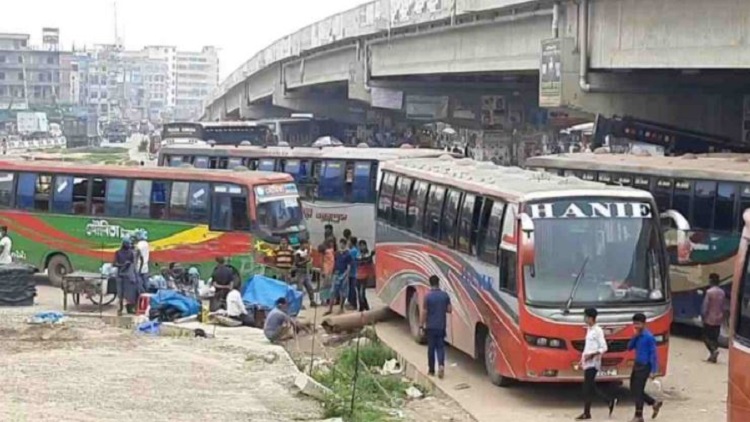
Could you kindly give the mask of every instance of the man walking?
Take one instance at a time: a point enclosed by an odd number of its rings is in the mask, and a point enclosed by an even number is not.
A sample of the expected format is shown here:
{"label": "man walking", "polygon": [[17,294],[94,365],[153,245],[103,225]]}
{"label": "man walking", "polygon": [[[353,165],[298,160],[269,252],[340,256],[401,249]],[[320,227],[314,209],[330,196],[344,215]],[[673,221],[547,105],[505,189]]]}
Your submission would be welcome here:
{"label": "man walking", "polygon": [[633,323],[636,334],[630,340],[628,346],[628,350],[635,350],[635,361],[630,381],[630,388],[635,400],[635,415],[631,422],[644,422],[643,413],[644,402],[652,407],[653,410],[652,419],[657,417],[663,404],[663,401],[657,401],[645,392],[645,387],[649,378],[653,379],[657,376],[658,370],[658,360],[656,346],[656,340],[650,331],[645,327],[646,323],[646,316],[642,313],[638,313],[633,316]]}
{"label": "man walking", "polygon": [[592,402],[595,396],[599,397],[608,405],[610,417],[617,403],[617,399],[610,398],[597,387],[596,380],[596,375],[601,369],[602,356],[608,349],[603,330],[596,322],[598,313],[596,309],[592,308],[588,308],[584,310],[584,320],[587,327],[587,331],[584,348],[581,359],[581,363],[584,373],[583,393],[584,397],[584,412],[574,420],[588,420],[592,419],[590,411]]}
{"label": "man walking", "polygon": [[309,242],[306,238],[301,241],[300,247],[294,252],[294,279],[300,292],[303,288],[307,292],[310,302],[310,306],[313,307],[317,306],[315,299],[313,287],[311,283],[310,271],[310,267],[312,260],[312,255]]}
{"label": "man walking", "polygon": [[724,290],[719,286],[720,282],[719,274],[711,273],[709,277],[710,288],[706,292],[702,306],[702,317],[704,341],[708,349],[710,354],[707,361],[711,363],[716,363],[719,355],[719,346],[718,341],[720,333],[720,329],[723,322],[725,301],[726,297]]}
{"label": "man walking", "polygon": [[428,345],[428,375],[435,375],[435,360],[437,360],[438,368],[438,377],[442,379],[444,377],[445,343],[447,320],[447,314],[451,313],[452,309],[449,295],[439,287],[439,279],[435,274],[429,278],[430,290],[424,297],[421,316],[421,329],[424,333],[427,339]]}

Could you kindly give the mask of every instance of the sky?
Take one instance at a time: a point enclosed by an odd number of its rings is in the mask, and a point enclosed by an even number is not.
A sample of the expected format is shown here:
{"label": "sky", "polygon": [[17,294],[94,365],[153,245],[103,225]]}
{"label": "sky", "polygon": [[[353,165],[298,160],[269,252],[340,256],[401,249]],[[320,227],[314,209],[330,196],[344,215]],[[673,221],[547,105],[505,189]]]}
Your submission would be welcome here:
{"label": "sky", "polygon": [[[280,38],[318,20],[367,2],[369,0],[117,0],[118,31],[127,49],[139,49],[145,45],[174,45],[183,50],[198,50],[207,44],[220,48],[220,70],[222,80],[258,51]],[[4,4],[0,32],[29,33],[32,37],[32,44],[41,44],[41,27],[56,27],[60,29],[60,38],[64,48],[69,49],[74,45],[78,49],[95,44],[113,43],[115,37],[114,0],[3,0]]]}

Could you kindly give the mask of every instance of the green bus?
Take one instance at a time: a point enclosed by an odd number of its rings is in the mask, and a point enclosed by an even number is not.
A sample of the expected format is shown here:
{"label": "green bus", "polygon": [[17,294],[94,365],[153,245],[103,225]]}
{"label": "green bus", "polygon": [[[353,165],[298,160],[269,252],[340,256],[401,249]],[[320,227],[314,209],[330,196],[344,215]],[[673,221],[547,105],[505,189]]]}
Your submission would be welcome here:
{"label": "green bus", "polygon": [[196,267],[206,279],[217,257],[226,257],[243,279],[260,270],[282,236],[287,236],[293,244],[308,236],[296,186],[290,174],[257,171],[205,170],[189,168],[165,168],[126,166],[85,165],[73,163],[10,160],[0,162],[0,224],[8,226],[13,244],[12,253],[14,260],[27,262],[46,272],[53,285],[61,287],[63,276],[75,270],[97,272],[103,264],[111,262],[123,238],[141,230],[148,231],[151,271],[172,263]]}

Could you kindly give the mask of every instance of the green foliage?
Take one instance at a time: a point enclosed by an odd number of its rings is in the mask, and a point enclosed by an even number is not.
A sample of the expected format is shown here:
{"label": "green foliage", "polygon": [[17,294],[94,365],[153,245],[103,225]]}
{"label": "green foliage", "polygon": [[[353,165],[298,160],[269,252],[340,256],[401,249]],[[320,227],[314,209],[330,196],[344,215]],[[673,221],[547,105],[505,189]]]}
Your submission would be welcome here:
{"label": "green foliage", "polygon": [[360,366],[356,386],[353,412],[351,414],[351,404],[352,390],[354,386],[354,376],[357,362],[356,355],[356,345],[350,346],[342,351],[330,370],[323,370],[313,373],[314,379],[331,389],[333,393],[323,403],[326,418],[340,417],[349,422],[384,422],[394,420],[388,413],[388,409],[392,408],[399,400],[404,398],[404,392],[409,384],[402,381],[400,376],[384,376],[373,371],[383,366],[386,361],[395,357],[394,353],[378,341],[371,341],[360,346],[359,353]]}

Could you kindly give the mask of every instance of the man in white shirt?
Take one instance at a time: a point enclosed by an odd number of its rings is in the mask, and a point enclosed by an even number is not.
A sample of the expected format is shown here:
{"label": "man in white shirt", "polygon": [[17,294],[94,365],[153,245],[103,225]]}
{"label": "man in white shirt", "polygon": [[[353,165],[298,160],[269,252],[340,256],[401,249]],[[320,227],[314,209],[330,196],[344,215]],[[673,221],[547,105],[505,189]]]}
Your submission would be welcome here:
{"label": "man in white shirt", "polygon": [[239,288],[238,283],[235,283],[231,291],[227,294],[226,301],[227,316],[230,318],[240,322],[245,326],[254,326],[254,318],[248,312],[244,304]]}
{"label": "man in white shirt", "polygon": [[143,284],[144,288],[147,285],[149,276],[149,267],[150,247],[148,241],[148,235],[145,230],[141,230],[137,235],[138,241],[136,244],[136,249],[138,256],[137,263],[138,261],[138,266],[136,267],[139,278]]}
{"label": "man in white shirt", "polygon": [[12,263],[12,258],[11,254],[12,250],[12,241],[8,235],[8,230],[7,226],[0,226],[0,265],[6,265]]}
{"label": "man in white shirt", "polygon": [[584,348],[581,359],[581,363],[584,373],[583,393],[584,397],[584,412],[574,420],[588,420],[592,419],[590,411],[592,402],[595,396],[599,397],[608,405],[610,417],[617,403],[617,399],[609,397],[599,389],[596,383],[596,378],[597,374],[601,369],[602,355],[608,351],[606,340],[602,328],[596,324],[596,320],[598,313],[596,309],[592,308],[588,308],[584,310],[584,318],[587,328]]}

